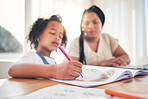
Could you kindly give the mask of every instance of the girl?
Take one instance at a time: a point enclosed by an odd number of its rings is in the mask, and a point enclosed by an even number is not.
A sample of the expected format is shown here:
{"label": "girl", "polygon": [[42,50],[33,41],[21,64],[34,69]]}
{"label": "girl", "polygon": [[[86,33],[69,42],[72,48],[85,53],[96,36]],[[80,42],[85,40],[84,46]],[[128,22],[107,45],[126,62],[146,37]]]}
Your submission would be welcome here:
{"label": "girl", "polygon": [[58,46],[61,45],[66,45],[67,38],[65,29],[64,28],[61,23],[62,22],[60,17],[56,15],[54,15],[47,19],[39,18],[33,25],[30,31],[28,40],[32,43],[30,44],[33,45],[36,51],[37,52],[29,52],[21,58],[15,63],[13,65],[9,70],[8,73],[11,77],[31,78],[52,78],[66,80],[70,80],[75,79],[75,78],[80,76],[80,74],[82,71],[82,65],[80,62],[74,61],[70,61],[60,64],[56,64],[56,63],[53,58],[50,57],[51,52],[57,50]]}
{"label": "girl", "polygon": [[105,20],[105,16],[104,14],[100,8],[94,5],[84,11],[82,16],[80,28],[81,28],[81,33],[80,37],[75,38],[72,42],[68,53],[72,60],[76,60],[81,62],[84,64],[100,66],[115,66],[126,65],[130,63],[130,60],[127,54],[121,47],[118,43],[118,41],[111,36],[107,34],[106,33],[102,34],[101,33]]}

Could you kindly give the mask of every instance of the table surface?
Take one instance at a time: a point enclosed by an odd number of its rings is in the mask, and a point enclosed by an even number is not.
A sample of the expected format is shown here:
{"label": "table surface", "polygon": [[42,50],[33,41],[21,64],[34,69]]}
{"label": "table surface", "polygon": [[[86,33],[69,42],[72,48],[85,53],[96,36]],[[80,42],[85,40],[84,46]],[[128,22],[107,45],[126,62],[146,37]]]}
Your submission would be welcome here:
{"label": "table surface", "polygon": [[[28,94],[39,89],[51,86],[58,84],[62,84],[67,85],[67,84],[62,83],[54,81],[53,81],[46,79],[23,79],[15,78],[12,78],[8,79],[0,79],[0,99],[18,99],[24,95]],[[148,98],[148,75],[144,75],[146,76],[136,76],[138,77],[128,79],[115,82],[108,84],[95,87],[92,88],[96,88],[111,89],[117,91],[129,93],[134,95],[141,96],[147,98]]]}

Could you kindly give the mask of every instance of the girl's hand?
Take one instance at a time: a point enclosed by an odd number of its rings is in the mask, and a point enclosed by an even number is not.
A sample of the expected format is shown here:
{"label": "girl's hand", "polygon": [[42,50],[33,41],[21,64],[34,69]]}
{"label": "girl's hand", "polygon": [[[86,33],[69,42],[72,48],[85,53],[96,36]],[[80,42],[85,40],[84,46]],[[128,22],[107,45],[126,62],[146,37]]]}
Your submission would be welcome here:
{"label": "girl's hand", "polygon": [[82,64],[80,62],[76,61],[69,61],[58,65],[57,64],[56,71],[55,73],[56,73],[54,78],[64,80],[73,80],[80,76],[80,74],[82,71]]}
{"label": "girl's hand", "polygon": [[103,62],[98,63],[98,66],[113,66],[117,67],[123,65],[124,66],[128,64],[120,57],[116,57],[118,58],[109,59],[111,60],[101,61]]}

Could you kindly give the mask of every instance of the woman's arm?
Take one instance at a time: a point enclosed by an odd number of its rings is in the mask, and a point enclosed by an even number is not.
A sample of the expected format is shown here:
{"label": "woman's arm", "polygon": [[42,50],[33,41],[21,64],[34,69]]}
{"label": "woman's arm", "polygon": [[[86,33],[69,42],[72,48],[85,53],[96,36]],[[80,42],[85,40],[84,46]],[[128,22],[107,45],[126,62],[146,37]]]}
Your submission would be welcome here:
{"label": "woman's arm", "polygon": [[116,50],[113,55],[116,57],[119,57],[123,59],[125,63],[126,61],[126,64],[129,64],[130,63],[130,59],[126,52],[122,49],[120,45],[119,44]]}
{"label": "woman's arm", "polygon": [[77,61],[79,61],[79,58],[70,56],[71,59]]}
{"label": "woman's arm", "polygon": [[[98,66],[117,66],[126,65],[130,63],[130,61],[129,57],[126,52],[122,49],[120,45],[119,44],[113,55],[114,57],[115,55],[115,58],[104,61],[99,62],[99,63],[93,64],[91,65]],[[79,58],[75,57],[72,57],[70,56],[72,60],[79,61]]]}
{"label": "woman's arm", "polygon": [[14,66],[9,69],[8,73],[11,77],[28,78],[48,78],[63,79],[68,80],[75,79],[75,78],[80,76],[80,74],[82,71],[82,64],[80,62],[74,61],[68,61],[70,62],[66,62],[61,64],[52,64],[48,65],[32,64],[14,64]]}
{"label": "woman's arm", "polygon": [[129,57],[126,52],[122,49],[120,45],[119,44],[113,55],[114,57],[115,55],[115,58],[104,61],[102,61],[96,64],[92,64],[94,65],[99,66],[117,66],[126,65],[130,63],[130,61]]}

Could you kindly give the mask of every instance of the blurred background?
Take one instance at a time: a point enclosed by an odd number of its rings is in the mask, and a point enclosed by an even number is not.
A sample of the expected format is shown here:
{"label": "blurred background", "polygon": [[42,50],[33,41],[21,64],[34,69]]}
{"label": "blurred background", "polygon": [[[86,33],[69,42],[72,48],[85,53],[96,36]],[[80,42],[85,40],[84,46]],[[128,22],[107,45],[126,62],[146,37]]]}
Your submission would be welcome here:
{"label": "blurred background", "polygon": [[[67,46],[65,50],[67,51],[72,40],[74,38],[80,35],[80,22],[83,11],[88,8],[92,5],[97,5],[102,9],[105,14],[106,19],[105,22],[102,33],[107,33],[111,35],[115,38],[118,39],[119,43],[128,54],[131,60],[131,64],[136,64],[134,65],[143,64],[148,64],[148,0],[0,0],[0,64],[0,68],[3,66],[2,63],[12,63],[16,61],[25,53],[30,50],[30,47],[26,40],[26,36],[28,35],[29,29],[30,27],[37,18],[42,17],[47,18],[54,14],[59,14],[63,19],[63,24],[66,29],[68,37],[68,42]],[[57,63],[63,62],[64,56],[61,52],[57,51],[52,54],[52,56],[57,59]]]}

